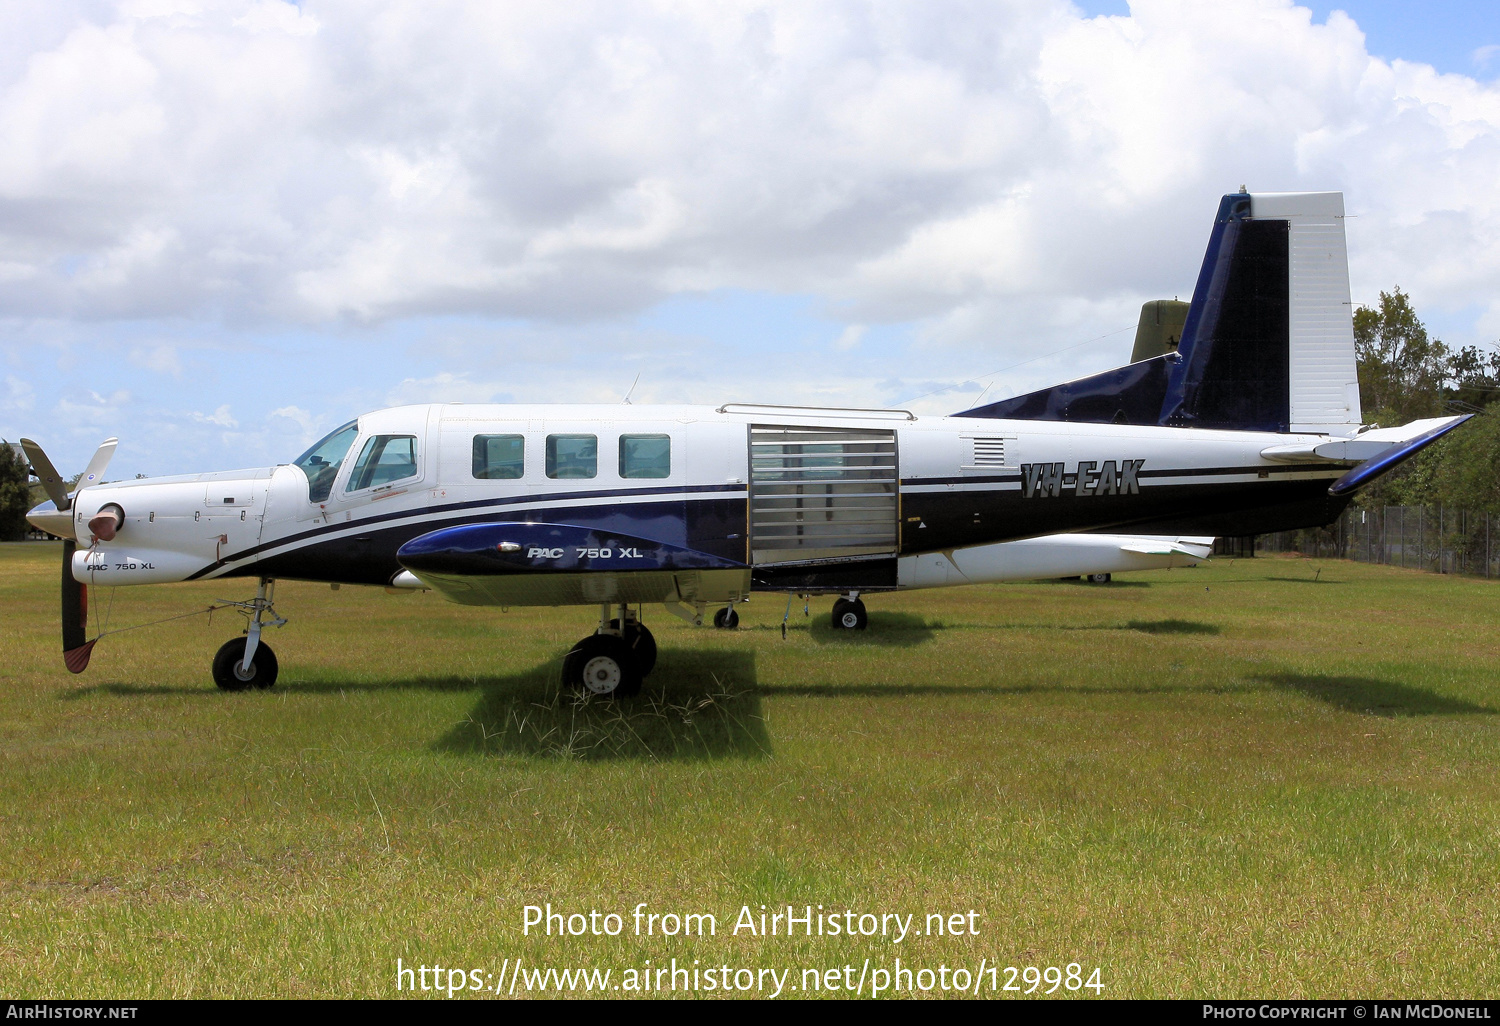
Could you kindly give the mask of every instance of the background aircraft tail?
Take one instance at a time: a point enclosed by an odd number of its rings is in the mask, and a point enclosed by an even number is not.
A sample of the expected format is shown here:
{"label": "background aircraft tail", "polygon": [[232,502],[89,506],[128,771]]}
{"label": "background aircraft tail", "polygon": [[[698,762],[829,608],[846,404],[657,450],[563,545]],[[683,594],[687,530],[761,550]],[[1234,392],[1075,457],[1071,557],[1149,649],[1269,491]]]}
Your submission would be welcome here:
{"label": "background aircraft tail", "polygon": [[1350,434],[1361,422],[1341,193],[1232,193],[1223,197],[1175,351],[1170,351],[1180,304],[1146,303],[1131,365],[963,412],[956,416],[1298,432]]}

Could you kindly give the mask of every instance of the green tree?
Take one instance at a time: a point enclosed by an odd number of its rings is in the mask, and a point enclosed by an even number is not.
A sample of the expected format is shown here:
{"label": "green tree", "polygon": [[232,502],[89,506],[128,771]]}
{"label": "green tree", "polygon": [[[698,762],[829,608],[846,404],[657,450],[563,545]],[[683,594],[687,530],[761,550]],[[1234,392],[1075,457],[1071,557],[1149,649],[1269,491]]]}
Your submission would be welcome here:
{"label": "green tree", "polygon": [[1450,375],[1454,382],[1452,397],[1470,406],[1484,407],[1500,398],[1500,346],[1493,347],[1487,355],[1477,347],[1467,345],[1450,357]]}
{"label": "green tree", "polygon": [[1446,398],[1444,389],[1451,376],[1451,352],[1444,343],[1431,337],[1411,306],[1409,299],[1397,286],[1391,293],[1381,292],[1377,308],[1359,307],[1353,318],[1361,399],[1368,418],[1385,424],[1442,415]]}
{"label": "green tree", "polygon": [[1399,471],[1379,499],[1390,504],[1413,505],[1438,505],[1500,515],[1500,404],[1494,404],[1411,461],[1404,473]]}
{"label": "green tree", "polygon": [[25,514],[31,505],[28,484],[29,468],[27,463],[8,442],[0,442],[0,541],[15,541],[24,539],[27,528]]}

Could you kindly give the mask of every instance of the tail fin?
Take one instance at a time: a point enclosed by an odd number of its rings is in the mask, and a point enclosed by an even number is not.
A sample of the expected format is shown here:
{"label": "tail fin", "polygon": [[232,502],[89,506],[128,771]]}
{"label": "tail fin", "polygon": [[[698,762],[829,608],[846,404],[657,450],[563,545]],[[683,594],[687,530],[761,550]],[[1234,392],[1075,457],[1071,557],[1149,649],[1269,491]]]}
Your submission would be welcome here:
{"label": "tail fin", "polygon": [[1170,352],[1120,368],[965,412],[958,416],[1146,424],[1286,432],[1347,432],[1361,424],[1341,193],[1236,194],[1222,199],[1176,353]]}

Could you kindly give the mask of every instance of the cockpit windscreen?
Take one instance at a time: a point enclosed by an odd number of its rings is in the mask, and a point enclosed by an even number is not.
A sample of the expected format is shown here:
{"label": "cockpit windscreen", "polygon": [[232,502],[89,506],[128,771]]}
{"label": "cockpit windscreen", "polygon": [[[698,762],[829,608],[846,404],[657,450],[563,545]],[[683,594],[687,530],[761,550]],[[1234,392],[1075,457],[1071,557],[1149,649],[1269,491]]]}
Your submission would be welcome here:
{"label": "cockpit windscreen", "polygon": [[321,503],[328,499],[340,467],[358,433],[357,421],[342,426],[317,443],[294,462],[308,477],[310,489],[310,502]]}

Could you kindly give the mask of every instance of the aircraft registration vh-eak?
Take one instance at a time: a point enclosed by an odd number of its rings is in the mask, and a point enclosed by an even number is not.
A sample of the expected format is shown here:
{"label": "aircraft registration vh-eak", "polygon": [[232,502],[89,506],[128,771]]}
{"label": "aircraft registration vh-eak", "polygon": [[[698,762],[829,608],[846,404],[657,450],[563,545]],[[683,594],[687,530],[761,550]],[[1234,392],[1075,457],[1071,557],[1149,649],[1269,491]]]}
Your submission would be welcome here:
{"label": "aircraft registration vh-eak", "polygon": [[102,445],[72,495],[37,444],[22,443],[53,504],[28,513],[32,525],[63,538],[62,635],[67,669],[82,672],[98,639],[87,631],[87,589],[241,577],[258,581],[244,633],[226,643],[212,660],[215,683],[228,690],[272,686],[279,670],[261,630],[284,623],[272,606],[276,579],[435,590],[450,601],[475,605],[597,605],[599,623],[563,659],[564,682],[600,696],[634,695],[656,662],[656,644],[640,613],[655,602],[694,623],[736,624],[735,605],[756,591],[835,595],[834,626],[864,628],[863,593],[1148,568],[1205,557],[1213,536],[1253,534],[1327,524],[1343,510],[1354,492],[1468,419],[1458,415],[1384,429],[1361,424],[1341,193],[1246,193],[1223,196],[1176,349],[1113,370],[945,417],[904,412],[751,405],[412,405],[365,414],[337,429],[292,463],[264,469],[99,484],[115,440]]}

